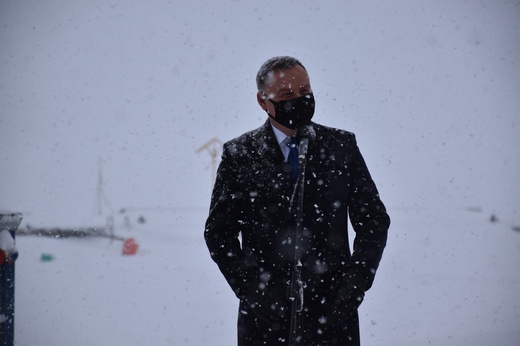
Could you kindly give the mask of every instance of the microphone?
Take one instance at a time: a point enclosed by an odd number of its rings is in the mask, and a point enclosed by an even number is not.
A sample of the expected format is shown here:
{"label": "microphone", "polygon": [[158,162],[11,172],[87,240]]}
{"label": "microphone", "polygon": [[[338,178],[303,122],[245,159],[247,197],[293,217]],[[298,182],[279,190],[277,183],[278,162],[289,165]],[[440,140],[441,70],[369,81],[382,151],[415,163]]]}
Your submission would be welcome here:
{"label": "microphone", "polygon": [[301,126],[297,128],[297,130],[296,137],[300,139],[306,138],[311,142],[315,140],[316,136],[316,134],[312,124],[306,124],[308,125]]}
{"label": "microphone", "polygon": [[298,153],[299,163],[301,169],[305,169],[306,160],[306,156],[309,142],[313,142],[316,138],[316,134],[312,124],[308,124],[300,127],[297,130],[296,137],[299,138],[299,149]]}

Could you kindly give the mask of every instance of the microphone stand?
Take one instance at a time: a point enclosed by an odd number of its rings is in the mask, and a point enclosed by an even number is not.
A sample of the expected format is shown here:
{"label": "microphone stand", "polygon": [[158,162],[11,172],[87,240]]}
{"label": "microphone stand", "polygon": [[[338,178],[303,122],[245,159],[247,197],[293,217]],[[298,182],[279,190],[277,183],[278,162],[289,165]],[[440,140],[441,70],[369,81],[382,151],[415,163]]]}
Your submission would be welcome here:
{"label": "microphone stand", "polygon": [[[294,253],[294,261],[290,287],[291,312],[290,321],[289,346],[300,345],[304,345],[303,332],[303,322],[304,286],[302,279],[301,246],[302,242],[303,204],[303,200],[305,180],[306,156],[308,147],[309,139],[305,137],[300,138],[298,157],[299,165],[299,174],[292,199],[294,202],[294,195],[298,196],[296,208],[296,221]],[[293,203],[290,204],[292,208]]]}

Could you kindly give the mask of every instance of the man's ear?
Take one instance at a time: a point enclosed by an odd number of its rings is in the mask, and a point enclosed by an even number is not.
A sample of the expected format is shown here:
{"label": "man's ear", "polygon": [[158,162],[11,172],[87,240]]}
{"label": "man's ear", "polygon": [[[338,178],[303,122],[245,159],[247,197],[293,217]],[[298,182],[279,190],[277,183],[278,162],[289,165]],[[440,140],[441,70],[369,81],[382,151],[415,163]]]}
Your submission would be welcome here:
{"label": "man's ear", "polygon": [[260,91],[258,91],[257,94],[257,101],[261,108],[265,111],[267,111],[267,107],[266,100],[267,102],[267,97],[264,92]]}

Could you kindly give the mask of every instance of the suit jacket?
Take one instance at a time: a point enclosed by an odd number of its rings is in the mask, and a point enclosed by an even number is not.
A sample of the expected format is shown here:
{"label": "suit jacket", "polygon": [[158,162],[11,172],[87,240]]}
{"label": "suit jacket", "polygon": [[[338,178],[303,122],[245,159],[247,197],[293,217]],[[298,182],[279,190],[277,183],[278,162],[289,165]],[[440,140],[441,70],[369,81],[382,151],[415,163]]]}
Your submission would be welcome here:
{"label": "suit jacket", "polygon": [[[222,159],[218,170],[205,229],[205,239],[211,255],[236,295],[241,298],[252,280],[261,280],[279,295],[285,296],[294,261],[295,217],[296,204],[295,187],[288,165],[285,161],[268,120],[262,126],[224,144]],[[347,273],[355,273],[356,277],[365,281],[367,289],[371,286],[385,246],[390,220],[356,143],[353,133],[312,123],[316,137],[309,142],[305,174],[301,257],[305,302],[309,307],[316,306],[316,314],[327,316],[327,309],[319,307],[329,300],[330,287]],[[354,250],[351,254],[348,236],[348,217],[355,231]]]}

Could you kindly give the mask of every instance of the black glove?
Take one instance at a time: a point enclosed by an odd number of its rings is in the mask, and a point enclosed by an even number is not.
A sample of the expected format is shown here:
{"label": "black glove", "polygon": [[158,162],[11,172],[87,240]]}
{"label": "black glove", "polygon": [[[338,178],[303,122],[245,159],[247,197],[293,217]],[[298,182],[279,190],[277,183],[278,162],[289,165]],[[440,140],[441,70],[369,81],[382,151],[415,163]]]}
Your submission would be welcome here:
{"label": "black glove", "polygon": [[332,311],[333,315],[342,316],[353,314],[358,309],[364,298],[367,285],[365,278],[355,273],[357,272],[352,272],[343,276],[333,288],[331,293]]}
{"label": "black glove", "polygon": [[276,294],[264,283],[257,280],[254,280],[247,284],[244,290],[241,298],[245,300],[253,313],[264,322],[269,323],[280,321],[285,315],[288,309],[281,296]]}

